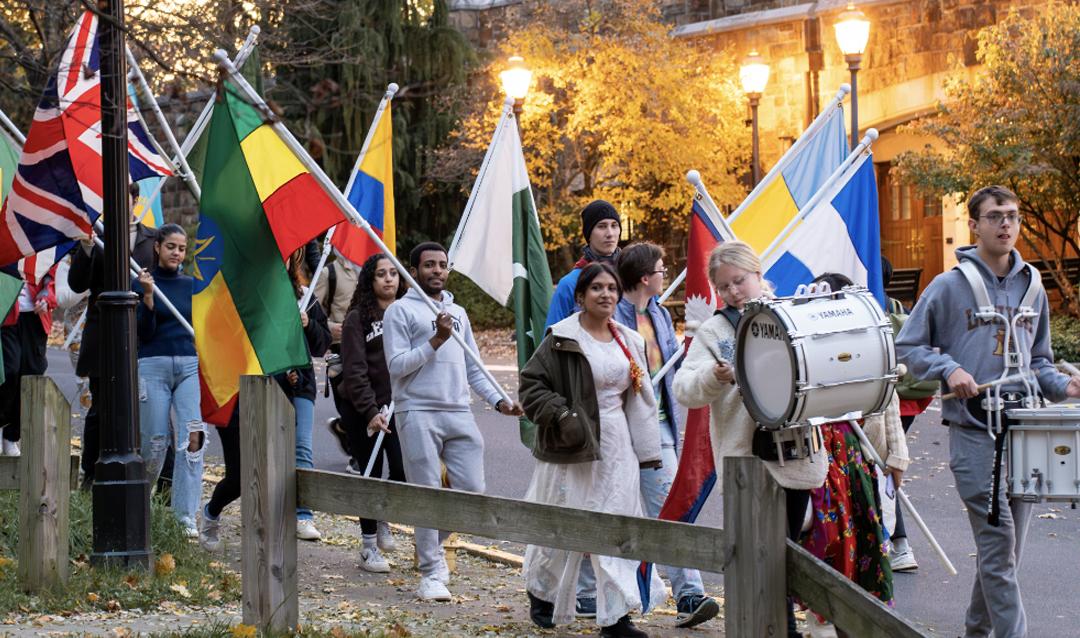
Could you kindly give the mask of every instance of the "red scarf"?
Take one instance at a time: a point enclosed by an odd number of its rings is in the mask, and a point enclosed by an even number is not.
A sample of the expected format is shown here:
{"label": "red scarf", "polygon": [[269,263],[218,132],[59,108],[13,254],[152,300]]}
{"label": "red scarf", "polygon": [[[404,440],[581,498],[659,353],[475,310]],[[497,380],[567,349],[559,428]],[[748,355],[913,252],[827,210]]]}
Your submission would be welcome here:
{"label": "red scarf", "polygon": [[644,372],[632,355],[629,349],[625,343],[614,321],[609,319],[608,324],[608,328],[612,335],[615,341],[620,347],[630,364],[630,374],[631,384],[635,393],[640,393],[642,389],[643,383]]}

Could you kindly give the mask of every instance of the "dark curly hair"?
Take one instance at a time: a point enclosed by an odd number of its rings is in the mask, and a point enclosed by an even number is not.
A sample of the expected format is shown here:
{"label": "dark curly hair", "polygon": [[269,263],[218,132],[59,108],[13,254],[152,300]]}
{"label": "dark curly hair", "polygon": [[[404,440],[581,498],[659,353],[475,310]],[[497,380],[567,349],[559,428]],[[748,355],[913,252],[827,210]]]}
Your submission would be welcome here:
{"label": "dark curly hair", "polygon": [[[376,320],[378,312],[378,303],[373,286],[378,262],[383,259],[390,259],[385,253],[377,253],[370,256],[363,264],[360,271],[355,291],[346,314],[356,308],[360,313],[360,318],[366,324]],[[395,299],[400,299],[405,293],[408,287],[399,272],[399,282],[398,289],[395,295]]]}

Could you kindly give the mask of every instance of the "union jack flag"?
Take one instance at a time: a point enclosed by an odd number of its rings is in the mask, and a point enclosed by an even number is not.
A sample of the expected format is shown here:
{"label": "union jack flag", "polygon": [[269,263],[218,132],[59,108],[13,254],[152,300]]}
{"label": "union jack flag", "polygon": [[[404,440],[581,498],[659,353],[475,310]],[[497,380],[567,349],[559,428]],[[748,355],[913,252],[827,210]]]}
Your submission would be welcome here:
{"label": "union jack flag", "polygon": [[[38,106],[19,160],[19,166],[0,221],[0,264],[7,264],[87,234],[103,209],[101,137],[100,49],[98,39],[98,17],[87,10],[76,23],[59,63],[57,73],[51,77]],[[127,112],[129,167],[132,180],[171,175],[168,163],[157,152],[129,102]]]}

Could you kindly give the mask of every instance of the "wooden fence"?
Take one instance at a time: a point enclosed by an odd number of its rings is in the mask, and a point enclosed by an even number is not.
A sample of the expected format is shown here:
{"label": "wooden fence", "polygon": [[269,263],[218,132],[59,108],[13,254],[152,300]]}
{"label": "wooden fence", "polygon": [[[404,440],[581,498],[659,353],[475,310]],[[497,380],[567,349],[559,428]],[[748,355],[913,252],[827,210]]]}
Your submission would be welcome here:
{"label": "wooden fence", "polygon": [[71,406],[51,378],[43,376],[23,376],[21,383],[21,457],[0,457],[0,490],[18,490],[19,541],[17,563],[17,578],[22,588],[29,592],[61,587],[67,582],[69,571],[69,514],[70,491],[78,486],[78,456],[71,456],[70,433]]}
{"label": "wooden fence", "polygon": [[293,409],[272,378],[247,375],[241,379],[242,538],[243,622],[277,632],[296,628],[299,616],[295,511],[297,505],[324,512],[358,516],[479,535],[490,538],[725,573],[725,628],[727,637],[786,636],[786,595],[794,595],[853,636],[924,637],[922,631],[787,538],[784,492],[756,457],[735,457],[724,460],[724,529],[581,510],[294,467],[295,421]]}

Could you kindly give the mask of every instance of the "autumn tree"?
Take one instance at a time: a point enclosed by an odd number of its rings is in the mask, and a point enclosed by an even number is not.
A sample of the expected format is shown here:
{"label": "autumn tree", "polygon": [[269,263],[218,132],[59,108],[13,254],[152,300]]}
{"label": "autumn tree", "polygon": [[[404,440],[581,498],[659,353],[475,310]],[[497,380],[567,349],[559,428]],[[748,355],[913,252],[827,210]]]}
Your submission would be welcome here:
{"label": "autumn tree", "polygon": [[1077,230],[1080,219],[1080,5],[1054,3],[1027,18],[1014,10],[1001,22],[978,33],[978,57],[984,68],[969,82],[959,75],[950,81],[936,117],[927,118],[907,128],[912,133],[936,137],[942,144],[902,155],[898,164],[904,176],[927,192],[939,195],[970,192],[988,184],[1005,184],[1017,194],[1023,219],[1023,237],[1030,252],[1049,264],[1070,313],[1080,317],[1080,307],[1075,282],[1067,281],[1061,260],[1080,255]]}
{"label": "autumn tree", "polygon": [[560,249],[562,266],[573,260],[581,241],[578,213],[587,202],[598,197],[611,201],[634,224],[634,235],[673,245],[685,237],[692,190],[683,177],[689,169],[699,169],[718,204],[737,204],[747,192],[737,179],[748,163],[750,137],[744,127],[745,103],[738,88],[737,69],[732,55],[696,41],[671,38],[655,2],[640,0],[525,2],[519,21],[505,26],[508,36],[473,83],[469,113],[458,130],[456,146],[441,153],[435,168],[439,180],[459,183],[465,192],[473,179],[502,107],[498,76],[510,55],[521,55],[534,76],[521,121],[526,157],[548,249]]}

